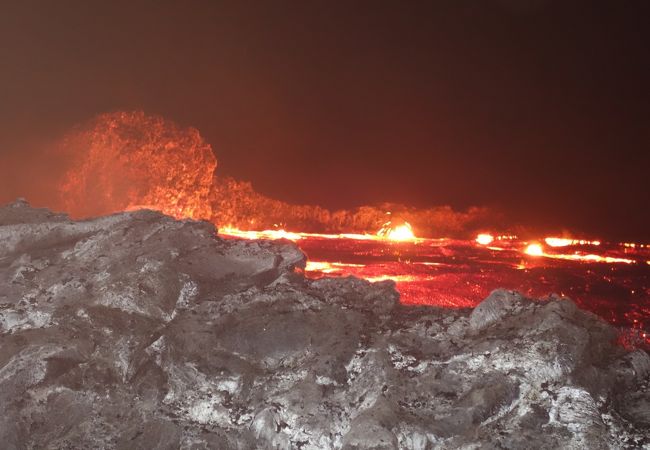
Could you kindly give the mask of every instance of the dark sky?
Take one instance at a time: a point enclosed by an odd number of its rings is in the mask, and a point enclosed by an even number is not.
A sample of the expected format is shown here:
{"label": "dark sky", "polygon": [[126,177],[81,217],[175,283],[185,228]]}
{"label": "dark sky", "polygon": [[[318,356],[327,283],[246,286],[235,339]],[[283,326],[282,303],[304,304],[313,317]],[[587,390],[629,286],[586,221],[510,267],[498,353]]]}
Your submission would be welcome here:
{"label": "dark sky", "polygon": [[[392,200],[419,206],[449,204],[460,209],[473,204],[502,208],[519,221],[616,236],[650,239],[649,186],[650,146],[650,1],[459,0],[418,2],[208,1],[128,1],[82,1],[3,2],[0,8],[0,152],[17,166],[35,159],[31,149],[98,113],[121,109],[140,109],[198,128],[217,153],[219,173],[252,181],[258,192],[290,202],[313,203],[336,208]],[[2,201],[19,194],[22,188],[20,171],[13,170],[0,181]]]}

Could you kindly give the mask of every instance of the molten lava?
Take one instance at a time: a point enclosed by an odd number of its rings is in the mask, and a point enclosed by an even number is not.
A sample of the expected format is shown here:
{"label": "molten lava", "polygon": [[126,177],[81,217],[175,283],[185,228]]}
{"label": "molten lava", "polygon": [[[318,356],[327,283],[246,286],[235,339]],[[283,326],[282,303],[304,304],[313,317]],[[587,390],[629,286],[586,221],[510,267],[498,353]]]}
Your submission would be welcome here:
{"label": "molten lava", "polygon": [[548,245],[552,247],[564,247],[574,245],[591,245],[596,246],[600,245],[600,241],[595,241],[581,240],[568,238],[546,237],[544,242]]}
{"label": "molten lava", "polygon": [[331,211],[312,205],[295,206],[265,197],[255,192],[249,183],[214,176],[216,162],[211,149],[195,129],[180,127],[168,121],[139,112],[104,114],[66,136],[57,155],[70,162],[59,188],[59,203],[52,206],[68,211],[74,216],[90,216],[146,207],[180,218],[208,219],[216,224],[222,236],[247,239],[289,239],[297,242],[310,257],[304,273],[309,277],[354,275],[371,281],[394,280],[403,303],[458,307],[472,307],[497,287],[507,287],[537,297],[553,292],[571,297],[582,306],[617,324],[632,327],[647,335],[650,313],[650,246],[633,243],[614,244],[598,241],[565,237],[552,237],[526,242],[511,234],[479,233],[474,240],[416,238],[414,227],[420,236],[461,236],[471,230],[486,230],[493,226],[483,223],[488,216],[485,209],[475,208],[459,213],[446,206],[419,210],[401,205],[366,206],[351,210]]}
{"label": "molten lava", "polygon": [[[585,253],[578,251],[568,254],[549,253],[545,252],[541,244],[537,243],[531,243],[526,247],[524,252],[528,255],[533,256],[541,256],[549,258],[589,262],[620,263],[631,264],[636,262],[634,259],[589,253]],[[563,243],[559,244],[552,238],[546,238],[545,242],[553,247],[565,247],[571,245],[578,246],[595,245],[600,245],[600,241],[572,240],[569,244]]]}
{"label": "molten lava", "polygon": [[491,244],[494,240],[494,238],[492,235],[483,233],[485,234],[479,234],[476,239],[476,242],[482,245],[487,245]]}
{"label": "molten lava", "polygon": [[539,243],[532,243],[528,245],[527,246],[525,250],[525,254],[532,256],[543,256],[544,254],[542,247]]}
{"label": "molten lava", "polygon": [[391,241],[411,241],[416,239],[411,226],[408,222],[404,222],[403,224],[399,225],[393,225],[392,222],[386,222],[378,232],[377,235]]}
{"label": "molten lava", "polygon": [[407,222],[401,225],[393,226],[387,222],[375,235],[369,234],[345,233],[332,234],[320,233],[290,232],[283,229],[265,230],[260,231],[242,230],[232,226],[228,226],[220,229],[220,234],[228,236],[249,239],[286,239],[296,241],[306,238],[337,239],[368,240],[378,240],[402,242],[419,240],[415,236],[411,227]]}
{"label": "molten lava", "polygon": [[118,112],[99,116],[89,123],[66,136],[58,147],[56,156],[69,161],[69,167],[59,187],[59,204],[55,206],[64,210],[76,217],[86,217],[145,207],[157,210],[177,218],[209,219],[213,215],[209,198],[216,162],[211,148],[201,137],[196,129],[180,127],[171,122],[156,116],[148,116],[141,112]]}
{"label": "molten lava", "polygon": [[591,241],[574,239],[566,246],[545,247],[541,242],[523,242],[513,235],[488,235],[491,239],[478,236],[475,240],[429,239],[388,240],[384,231],[375,235],[296,233],[288,233],[281,230],[258,232],[244,232],[230,228],[220,233],[239,238],[286,238],[296,241],[309,257],[304,273],[310,277],[354,275],[372,282],[390,280],[395,282],[403,303],[419,305],[423,304],[447,307],[474,307],[494,289],[505,286],[534,297],[542,297],[552,293],[570,297],[582,307],[598,314],[609,321],[630,330],[624,337],[625,345],[650,345],[650,341],[647,337],[650,326],[650,269],[648,265],[649,249],[643,245],[599,244],[600,254],[582,252],[584,248],[596,245]]}

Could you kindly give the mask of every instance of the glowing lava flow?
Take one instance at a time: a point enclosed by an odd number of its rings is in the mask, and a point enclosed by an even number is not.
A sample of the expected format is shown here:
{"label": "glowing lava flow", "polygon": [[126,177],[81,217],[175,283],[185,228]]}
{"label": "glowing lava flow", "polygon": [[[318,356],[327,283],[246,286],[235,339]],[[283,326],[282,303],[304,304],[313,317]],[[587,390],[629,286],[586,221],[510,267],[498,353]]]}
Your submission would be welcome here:
{"label": "glowing lava flow", "polygon": [[282,229],[274,230],[250,231],[242,230],[232,227],[224,227],[219,230],[219,234],[246,239],[269,239],[267,240],[285,239],[296,241],[298,241],[307,235],[304,233],[289,232]]}
{"label": "glowing lava flow", "polygon": [[545,240],[546,244],[552,247],[564,247],[574,245],[588,245],[599,246],[602,242],[595,240],[596,241],[580,240],[568,238],[547,237]]}
{"label": "glowing lava flow", "polygon": [[[376,234],[327,234],[292,232],[283,230],[243,231],[233,228],[220,229],[220,234],[233,238],[256,239],[289,239],[295,241],[309,257],[304,272],[309,279],[325,276],[355,276],[373,282],[391,280],[395,282],[402,303],[407,304],[462,308],[475,306],[494,289],[501,287],[517,290],[532,297],[543,297],[553,293],[571,298],[583,308],[594,312],[614,324],[636,330],[630,339],[635,343],[639,339],[650,344],[646,337],[650,328],[650,249],[644,244],[628,245],[573,239],[568,242],[557,242],[552,238],[526,242],[514,236],[484,233],[472,240],[436,239],[415,238],[411,233],[383,230]],[[584,251],[588,246],[597,246],[599,254]]]}
{"label": "glowing lava flow", "polygon": [[385,224],[375,235],[346,233],[336,234],[309,233],[301,232],[292,232],[281,229],[256,231],[242,230],[230,226],[219,228],[219,234],[232,237],[236,237],[246,239],[267,239],[271,240],[280,239],[286,239],[296,241],[307,238],[336,239],[365,240],[377,240],[401,242],[414,241],[421,240],[414,235],[411,225],[406,222],[404,224],[392,228],[389,223]]}
{"label": "glowing lava flow", "polygon": [[[610,256],[605,255],[605,256],[594,254],[585,254],[577,252],[570,254],[558,254],[545,252],[541,244],[537,243],[531,243],[525,248],[524,253],[530,256],[537,256],[549,258],[586,262],[609,263],[619,263],[632,264],[636,262],[634,259]],[[547,245],[550,239],[553,244],[548,244],[555,247],[562,247],[572,245],[600,245],[600,241],[571,240],[571,242],[567,244],[558,245],[558,243],[551,238],[546,238]]]}

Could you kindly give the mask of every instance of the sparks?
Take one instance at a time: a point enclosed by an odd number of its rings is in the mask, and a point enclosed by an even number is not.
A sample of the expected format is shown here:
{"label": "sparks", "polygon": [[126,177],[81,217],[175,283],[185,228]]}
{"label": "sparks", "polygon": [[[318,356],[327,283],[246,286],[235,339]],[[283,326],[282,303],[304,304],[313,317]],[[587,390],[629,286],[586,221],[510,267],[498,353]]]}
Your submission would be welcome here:
{"label": "sparks", "polygon": [[397,241],[412,241],[416,239],[411,226],[408,222],[405,222],[401,225],[393,226],[391,222],[388,222],[378,231],[377,236],[381,237],[388,240]]}

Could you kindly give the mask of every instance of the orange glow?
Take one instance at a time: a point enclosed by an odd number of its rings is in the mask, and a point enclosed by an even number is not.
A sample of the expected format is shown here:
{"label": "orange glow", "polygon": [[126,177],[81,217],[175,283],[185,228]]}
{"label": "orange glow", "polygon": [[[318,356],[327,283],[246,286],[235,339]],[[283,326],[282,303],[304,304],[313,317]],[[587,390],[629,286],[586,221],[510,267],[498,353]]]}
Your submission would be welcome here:
{"label": "orange glow", "polygon": [[[388,226],[384,227],[376,235],[344,233],[340,234],[331,234],[292,232],[281,229],[256,231],[243,230],[233,227],[224,227],[219,230],[219,234],[227,236],[248,239],[262,239],[266,240],[287,239],[293,241],[312,238],[334,240],[340,239],[364,241],[379,241],[388,240],[400,242],[410,241],[423,244],[439,241],[431,239],[420,239],[415,237],[409,224],[405,224],[392,228]],[[632,264],[637,262],[633,259],[593,254],[585,254],[577,252],[570,254],[558,254],[545,252],[542,245],[536,241],[526,246],[522,253],[530,256],[590,263],[596,262],[601,263],[618,264],[616,263]],[[356,267],[364,267],[364,265],[308,261],[306,271],[318,271],[324,273],[333,273]],[[503,240],[501,235],[496,238],[488,234],[479,234],[475,240],[477,244],[486,246],[497,240]],[[600,241],[570,240],[572,245],[600,245]],[[562,243],[554,240],[564,238],[545,238],[546,244],[550,240],[552,247]],[[399,275],[382,278],[383,274],[372,278],[376,281],[380,279],[398,279]],[[492,250],[506,251],[508,248],[493,247],[487,246]],[[425,265],[430,263],[424,262],[415,263]],[[509,236],[505,239],[515,239]],[[625,246],[631,248],[630,243]],[[650,266],[650,261],[645,262]],[[638,243],[636,247],[642,247]]]}
{"label": "orange glow", "polygon": [[408,222],[405,222],[401,225],[396,226],[392,226],[391,222],[387,222],[377,233],[377,236],[381,237],[385,239],[396,241],[411,241],[416,239],[411,226]]}
{"label": "orange glow", "polygon": [[[564,294],[596,310],[609,303],[603,297],[627,289],[631,307],[640,308],[639,317],[650,317],[650,309],[643,306],[648,294],[646,267],[650,266],[650,244],[628,242],[620,243],[553,236],[532,236],[528,243],[508,230],[500,230],[485,224],[492,223],[489,210],[472,208],[463,214],[444,206],[417,211],[395,204],[334,211],[311,205],[294,205],[262,196],[249,183],[214,176],[217,163],[211,148],[195,129],[180,127],[161,118],[135,112],[103,115],[67,136],[60,144],[59,158],[70,162],[59,183],[57,209],[66,210],[76,218],[144,208],[156,210],[180,219],[205,219],[217,226],[219,235],[240,239],[288,240],[296,242],[309,258],[304,269],[295,269],[309,278],[355,276],[371,282],[393,279],[403,304],[432,305],[448,307],[473,307],[496,287],[514,288],[530,296],[540,296],[552,291]],[[419,235],[455,236],[451,238],[418,238],[411,225],[403,219],[409,219]],[[484,226],[473,240],[463,233]],[[306,232],[306,230],[326,231],[331,234]]]}
{"label": "orange glow", "polygon": [[[605,316],[619,325],[630,322],[637,317],[617,314],[611,318],[612,306],[618,299],[606,297],[600,284],[605,283],[626,290],[632,301],[628,306],[636,314],[646,317],[650,310],[644,307],[639,292],[644,292],[643,279],[635,279],[639,271],[637,265],[649,266],[648,251],[640,250],[640,245],[622,248],[622,244],[604,243],[598,248],[599,254],[570,250],[569,246],[555,248],[543,239],[525,242],[509,235],[494,234],[492,244],[482,245],[478,239],[466,240],[413,238],[408,245],[396,244],[385,234],[326,234],[295,232],[283,230],[243,231],[233,227],[221,229],[221,234],[244,239],[275,239],[282,238],[295,240],[303,251],[312,258],[307,260],[304,269],[296,268],[298,272],[313,280],[323,277],[357,277],[373,283],[392,279],[403,305],[432,305],[449,308],[461,308],[474,307],[496,287],[509,286],[529,296],[540,297],[554,291],[571,298],[584,308]],[[640,328],[646,334],[647,325]],[[650,344],[640,332],[641,339]]]}
{"label": "orange glow", "polygon": [[592,241],[586,240],[581,240],[568,238],[548,237],[545,240],[546,244],[552,247],[564,247],[572,245],[589,245],[598,246],[602,243],[596,240]]}
{"label": "orange glow", "polygon": [[625,247],[625,248],[629,248],[636,249],[636,248],[641,249],[650,249],[650,244],[627,243],[623,243],[619,245],[621,245]]}
{"label": "orange glow", "polygon": [[481,245],[488,245],[494,241],[494,237],[489,234],[483,233],[478,235],[476,238],[476,242],[480,244]]}
{"label": "orange glow", "polygon": [[361,269],[367,266],[363,264],[358,264],[344,263],[336,262],[332,263],[324,261],[307,261],[305,269],[305,272],[310,272],[333,273],[342,272],[346,269]]}
{"label": "orange glow", "polygon": [[219,230],[220,234],[247,239],[263,239],[267,240],[284,239],[295,241],[302,239],[303,237],[301,233],[289,232],[281,229],[277,230],[247,231],[231,227],[225,227]]}
{"label": "orange glow", "polygon": [[377,276],[369,277],[365,277],[366,280],[370,282],[377,282],[382,281],[391,280],[397,283],[404,283],[408,282],[421,281],[421,277],[414,276],[410,275],[379,275]]}
{"label": "orange glow", "polygon": [[218,232],[222,235],[247,239],[262,239],[266,240],[285,239],[296,241],[307,238],[334,239],[369,240],[379,240],[383,238],[376,235],[347,233],[335,234],[296,232],[287,231],[282,229],[274,230],[264,230],[260,231],[248,230],[243,230],[230,226],[219,228]]}
{"label": "orange glow", "polygon": [[[584,254],[577,252],[570,254],[562,254],[546,253],[540,243],[531,243],[525,248],[524,253],[531,256],[542,256],[548,258],[576,261],[587,262],[610,263],[620,263],[631,264],[636,262],[632,259],[610,256],[604,256],[593,254]],[[599,241],[594,241],[599,243],[594,245],[600,245]],[[576,241],[580,243],[585,241]]]}
{"label": "orange glow", "polygon": [[572,245],[573,241],[572,239],[564,238],[547,237],[545,240],[546,244],[552,247],[562,247]]}
{"label": "orange glow", "polygon": [[70,133],[55,147],[57,159],[68,161],[69,166],[58,186],[59,207],[70,213],[74,217],[87,217],[146,207],[177,218],[210,219],[213,213],[209,198],[217,162],[210,146],[195,129],[181,127],[160,117],[148,116],[141,112],[117,112],[99,116],[85,126]]}
{"label": "orange glow", "polygon": [[[338,274],[342,274],[357,271],[361,271],[367,267],[365,264],[357,264],[336,262],[318,261],[307,261],[305,269],[305,273]],[[423,281],[429,278],[415,275],[399,274],[392,275],[379,273],[371,275],[367,274],[357,274],[369,282],[376,282],[390,280],[400,283]]]}
{"label": "orange glow", "polygon": [[577,261],[590,262],[615,263],[620,263],[631,264],[635,262],[635,261],[631,259],[614,257],[608,256],[603,256],[592,254],[580,254],[576,253],[574,254],[566,254],[568,255],[560,254],[557,255],[547,254],[542,255],[551,258]]}
{"label": "orange glow", "polygon": [[528,255],[533,256],[544,256],[544,252],[542,247],[540,244],[536,243],[530,243],[526,248],[524,252]]}

